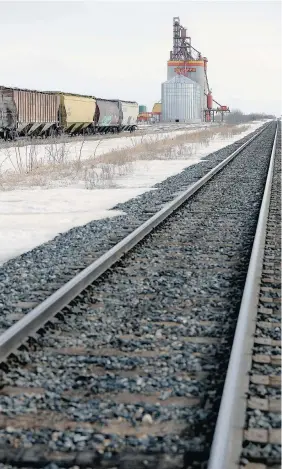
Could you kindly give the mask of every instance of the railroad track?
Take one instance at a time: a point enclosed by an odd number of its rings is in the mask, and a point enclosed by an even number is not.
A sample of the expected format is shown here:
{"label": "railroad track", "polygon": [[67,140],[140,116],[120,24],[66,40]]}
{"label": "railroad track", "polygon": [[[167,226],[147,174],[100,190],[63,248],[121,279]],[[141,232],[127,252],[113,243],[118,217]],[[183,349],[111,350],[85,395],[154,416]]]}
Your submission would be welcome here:
{"label": "railroad track", "polygon": [[[3,363],[2,388],[0,394],[0,438],[3,442],[0,459],[4,466],[45,467],[48,462],[64,467],[171,468],[196,468],[208,460],[243,289],[275,132],[276,126],[272,123],[131,234],[0,336],[0,353]],[[216,449],[217,427],[211,457]]]}
{"label": "railroad track", "polygon": [[[71,143],[85,141],[96,141],[120,138],[130,138],[138,136],[153,135],[155,134],[189,130],[189,125],[183,125],[173,124],[169,126],[160,126],[145,128],[137,128],[137,130],[131,133],[129,131],[125,131],[118,133],[113,133],[90,135],[81,135],[73,136],[63,135],[56,138],[53,137],[43,138],[18,137],[15,141],[5,141],[0,138],[0,149],[4,149],[14,147],[20,147],[30,145],[57,145],[61,143]],[[196,127],[190,127],[196,129],[201,130],[207,128],[207,125],[200,125]]]}
{"label": "railroad track", "polygon": [[94,135],[79,135],[75,136],[63,135],[56,137],[39,138],[33,137],[34,138],[26,137],[20,137],[13,141],[5,141],[0,139],[0,148],[8,148],[17,146],[18,147],[30,145],[52,145],[63,143],[68,143],[80,141],[103,140],[125,137],[126,138],[130,138],[134,136],[141,136],[145,134],[158,133],[153,131],[147,132],[141,129],[135,131],[132,133],[126,131],[119,133],[96,134]]}

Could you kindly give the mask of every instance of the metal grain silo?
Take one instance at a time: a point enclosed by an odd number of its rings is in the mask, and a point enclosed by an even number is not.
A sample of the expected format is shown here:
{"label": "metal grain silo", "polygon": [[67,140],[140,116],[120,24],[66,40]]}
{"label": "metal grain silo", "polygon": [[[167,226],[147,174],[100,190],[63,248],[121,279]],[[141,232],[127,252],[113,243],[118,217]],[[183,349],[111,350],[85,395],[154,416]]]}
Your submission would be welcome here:
{"label": "metal grain silo", "polygon": [[162,121],[167,122],[182,122],[189,123],[201,121],[201,86],[192,80],[184,76],[178,75],[167,81],[162,84]]}

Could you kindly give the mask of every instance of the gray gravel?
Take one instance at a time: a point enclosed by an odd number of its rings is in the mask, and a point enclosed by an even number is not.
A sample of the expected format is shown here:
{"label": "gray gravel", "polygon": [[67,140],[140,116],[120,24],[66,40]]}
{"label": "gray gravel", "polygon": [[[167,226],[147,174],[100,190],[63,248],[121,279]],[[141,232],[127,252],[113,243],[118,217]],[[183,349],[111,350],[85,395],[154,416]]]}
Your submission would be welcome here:
{"label": "gray gravel", "polygon": [[273,429],[281,428],[281,417],[279,414],[275,413],[267,412],[267,413],[258,409],[256,409],[251,411],[249,410],[247,411],[248,427],[249,428],[261,428],[268,429],[275,428]]}
{"label": "gray gravel", "polygon": [[[48,451],[58,450],[66,453],[84,450],[98,451],[103,462],[110,461],[119,453],[133,451],[128,468],[142,452],[153,455],[152,468],[199,467],[199,463],[207,460],[231,346],[263,190],[274,131],[273,125],[215,178],[203,188],[183,207],[100,279],[73,301],[53,327],[47,327],[44,335],[37,335],[35,344],[30,343],[18,356],[17,360],[11,358],[8,363],[9,368],[3,378],[3,386],[29,387],[34,389],[33,396],[23,390],[16,396],[8,391],[0,396],[1,413],[9,419],[17,419],[33,415],[40,428],[36,428],[31,424],[25,429],[17,429],[13,420],[9,420],[5,430],[0,430],[0,437],[7,446],[33,449],[42,443]],[[156,211],[156,201],[161,202],[155,192],[122,205],[127,213],[139,220],[147,218],[149,209]],[[206,172],[212,164],[209,160],[208,168],[200,166],[177,176],[178,188],[190,183],[196,172]],[[159,186],[159,194],[166,198],[176,189],[174,177]],[[159,454],[182,456],[181,465],[160,462]],[[76,229],[72,233],[80,233],[75,249],[86,238]],[[46,271],[40,262],[41,279],[46,280]],[[133,431],[126,430],[126,436],[121,432],[122,424]],[[73,429],[65,425],[68,421],[75,422]],[[218,160],[218,155],[213,157],[213,166]],[[26,260],[31,258],[29,254],[20,258]],[[182,430],[176,429],[178,424],[183,426]],[[145,204],[140,208],[140,199]],[[122,226],[127,227],[123,218]],[[160,430],[163,424],[165,433]]]}
{"label": "gray gravel", "polygon": [[271,465],[279,463],[281,456],[281,445],[263,444],[252,443],[248,443],[243,451],[243,457],[248,461],[263,461]]}

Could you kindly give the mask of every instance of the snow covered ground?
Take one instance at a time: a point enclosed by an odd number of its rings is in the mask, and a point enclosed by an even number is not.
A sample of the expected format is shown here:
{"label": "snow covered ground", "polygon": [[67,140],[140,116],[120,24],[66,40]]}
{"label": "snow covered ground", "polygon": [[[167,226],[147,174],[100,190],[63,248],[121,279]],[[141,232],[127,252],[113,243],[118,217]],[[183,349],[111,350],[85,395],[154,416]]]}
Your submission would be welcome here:
{"label": "snow covered ground", "polygon": [[75,139],[73,142],[57,143],[48,143],[45,145],[30,145],[0,148],[0,173],[23,169],[30,166],[32,161],[33,166],[36,162],[60,160],[84,160],[93,156],[97,157],[114,150],[131,148],[141,143],[152,143],[186,133],[191,133],[209,127],[205,124],[190,125],[188,129],[161,131],[156,134],[147,134],[135,136],[123,136],[118,138],[94,140],[79,140]]}
{"label": "snow covered ground", "polygon": [[[66,187],[47,188],[39,188],[4,191],[0,192],[0,264],[54,238],[57,234],[67,231],[73,227],[85,224],[92,220],[115,216],[121,212],[110,210],[115,205],[135,197],[144,192],[152,189],[154,184],[180,172],[185,168],[198,162],[207,155],[242,138],[262,125],[263,121],[251,123],[248,130],[230,138],[223,139],[216,137],[208,146],[204,147],[199,144],[193,155],[183,155],[182,159],[148,160],[142,160],[133,162],[130,174],[115,177],[113,188],[87,190],[77,183]],[[123,138],[115,139],[113,143],[107,140],[100,150],[109,151],[109,145],[124,145]],[[91,149],[87,145],[92,142],[88,142],[85,149],[86,154]],[[76,141],[75,145],[80,145]]]}

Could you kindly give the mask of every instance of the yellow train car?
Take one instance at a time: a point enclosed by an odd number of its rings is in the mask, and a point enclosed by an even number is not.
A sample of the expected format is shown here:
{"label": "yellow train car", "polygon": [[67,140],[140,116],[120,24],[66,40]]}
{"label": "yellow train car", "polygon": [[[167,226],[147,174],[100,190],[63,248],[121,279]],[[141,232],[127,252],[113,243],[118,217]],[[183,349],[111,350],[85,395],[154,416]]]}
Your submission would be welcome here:
{"label": "yellow train car", "polygon": [[95,112],[96,110],[96,99],[93,97],[84,96],[80,95],[75,95],[67,93],[60,93],[60,108],[59,112],[60,116],[60,124],[63,128],[65,132],[69,132],[74,133],[85,129],[90,126],[93,126]]}

